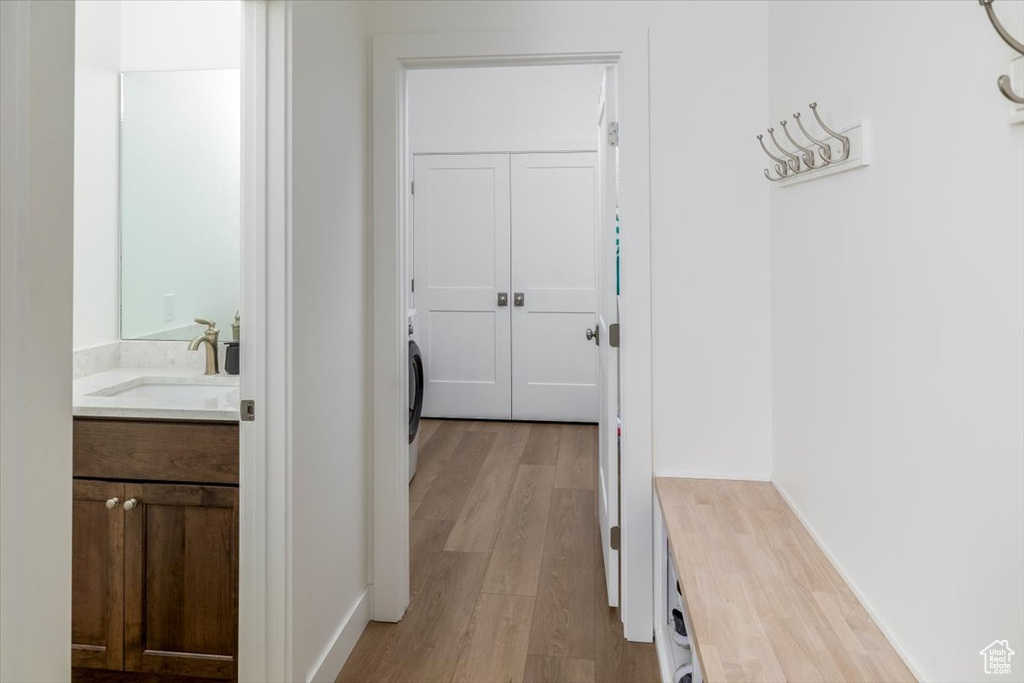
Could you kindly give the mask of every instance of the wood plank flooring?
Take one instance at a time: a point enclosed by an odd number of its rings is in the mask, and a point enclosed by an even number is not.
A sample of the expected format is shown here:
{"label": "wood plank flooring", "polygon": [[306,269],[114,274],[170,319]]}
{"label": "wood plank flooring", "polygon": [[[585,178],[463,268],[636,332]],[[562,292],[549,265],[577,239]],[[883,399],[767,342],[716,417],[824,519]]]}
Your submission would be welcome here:
{"label": "wood plank flooring", "polygon": [[653,645],[625,642],[618,610],[607,606],[604,569],[599,538],[596,491],[596,426],[424,420],[417,475],[410,485],[411,604],[399,624],[371,623],[359,640],[337,681],[357,683],[499,683],[528,681],[538,683],[653,683],[660,679]]}

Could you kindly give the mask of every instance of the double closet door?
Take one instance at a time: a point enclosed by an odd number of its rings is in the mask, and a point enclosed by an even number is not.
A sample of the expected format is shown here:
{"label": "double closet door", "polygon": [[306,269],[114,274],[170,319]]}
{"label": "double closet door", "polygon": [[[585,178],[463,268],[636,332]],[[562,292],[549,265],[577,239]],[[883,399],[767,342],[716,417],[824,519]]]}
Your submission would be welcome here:
{"label": "double closet door", "polygon": [[414,162],[413,285],[412,299],[419,319],[418,342],[423,353],[425,376],[423,416],[436,417],[596,422],[598,418],[598,360],[596,343],[587,339],[587,330],[596,327],[598,267],[597,242],[597,158],[595,152],[459,155],[417,155]]}

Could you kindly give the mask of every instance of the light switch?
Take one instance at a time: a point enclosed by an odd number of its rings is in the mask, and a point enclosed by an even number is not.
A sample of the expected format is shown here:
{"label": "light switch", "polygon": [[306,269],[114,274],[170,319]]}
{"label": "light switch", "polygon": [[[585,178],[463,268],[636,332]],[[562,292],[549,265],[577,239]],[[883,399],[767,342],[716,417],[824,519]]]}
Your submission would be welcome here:
{"label": "light switch", "polygon": [[165,294],[163,300],[163,322],[173,322],[176,318],[176,294]]}

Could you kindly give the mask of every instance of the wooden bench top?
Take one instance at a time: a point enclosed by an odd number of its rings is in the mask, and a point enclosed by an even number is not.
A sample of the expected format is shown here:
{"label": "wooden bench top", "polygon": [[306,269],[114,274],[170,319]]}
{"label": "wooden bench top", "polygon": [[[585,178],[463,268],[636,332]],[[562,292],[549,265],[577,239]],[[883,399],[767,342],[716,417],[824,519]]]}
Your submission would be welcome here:
{"label": "wooden bench top", "polygon": [[656,486],[685,603],[692,625],[691,639],[706,683],[744,682],[881,681],[888,683],[915,681],[913,675],[771,482],[762,482],[656,478]]}

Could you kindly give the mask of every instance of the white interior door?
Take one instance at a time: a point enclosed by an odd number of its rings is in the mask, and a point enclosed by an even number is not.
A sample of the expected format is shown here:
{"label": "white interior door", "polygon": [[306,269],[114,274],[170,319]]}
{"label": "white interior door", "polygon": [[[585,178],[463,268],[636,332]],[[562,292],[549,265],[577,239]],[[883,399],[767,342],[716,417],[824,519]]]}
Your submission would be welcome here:
{"label": "white interior door", "polygon": [[423,355],[425,378],[423,416],[442,417],[511,419],[511,339],[509,307],[498,303],[499,292],[508,295],[510,280],[510,244],[509,155],[489,155],[416,155],[414,162],[414,274],[413,299],[419,320],[419,344]]}
{"label": "white interior door", "polygon": [[601,331],[601,343],[598,349],[599,383],[599,452],[598,456],[599,518],[607,585],[608,605],[619,605],[619,552],[612,547],[612,529],[619,527],[618,350],[609,344],[609,326],[618,322],[617,269],[618,236],[617,231],[617,148],[610,145],[607,137],[609,122],[616,121],[616,73],[614,67],[607,67],[605,77],[598,123],[599,145],[598,151],[599,217],[598,255],[599,259],[598,323]]}
{"label": "white interior door", "polygon": [[596,327],[597,301],[597,154],[587,153],[517,154],[511,157],[512,231],[512,286],[513,294],[512,325],[512,413],[515,420],[598,422],[598,371],[597,346],[586,338],[586,330]]}

